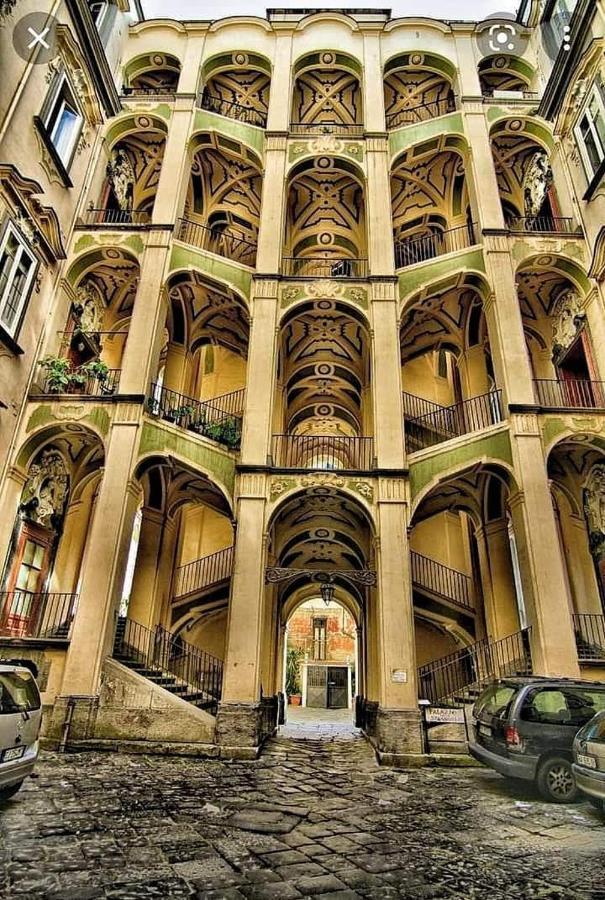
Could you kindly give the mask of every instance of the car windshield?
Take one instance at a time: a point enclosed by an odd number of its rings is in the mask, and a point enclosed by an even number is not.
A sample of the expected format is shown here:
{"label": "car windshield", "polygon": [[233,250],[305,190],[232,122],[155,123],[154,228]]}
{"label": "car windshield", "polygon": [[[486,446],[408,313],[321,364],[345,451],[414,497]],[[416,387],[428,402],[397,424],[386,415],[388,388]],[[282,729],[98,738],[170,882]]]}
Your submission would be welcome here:
{"label": "car windshield", "polygon": [[5,715],[36,710],[40,708],[41,702],[39,692],[33,676],[26,671],[18,672],[0,672],[0,715]]}
{"label": "car windshield", "polygon": [[511,700],[516,692],[516,688],[509,685],[501,684],[497,684],[491,686],[480,696],[475,705],[473,712],[477,718],[483,713],[492,716],[501,716],[509,706]]}

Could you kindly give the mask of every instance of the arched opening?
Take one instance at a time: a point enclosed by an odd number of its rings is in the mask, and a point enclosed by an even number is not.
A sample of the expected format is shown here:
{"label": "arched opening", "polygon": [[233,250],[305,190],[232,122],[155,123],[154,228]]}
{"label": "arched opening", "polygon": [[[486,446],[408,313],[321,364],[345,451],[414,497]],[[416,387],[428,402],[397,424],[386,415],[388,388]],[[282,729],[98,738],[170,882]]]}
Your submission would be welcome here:
{"label": "arched opening", "polygon": [[174,55],[158,52],[140,56],[130,61],[124,68],[124,81],[122,92],[125,97],[159,96],[171,98],[176,94],[181,68],[179,60]]}
{"label": "arched opening", "polygon": [[478,69],[479,79],[483,96],[506,99],[506,97],[528,97],[534,73],[530,65],[523,60],[508,54],[486,56],[479,62]]}
{"label": "arched opening", "polygon": [[362,91],[360,81],[361,67],[355,59],[344,54],[333,51],[322,51],[305,56],[294,65],[295,79],[293,92],[291,126],[292,133],[342,134],[351,137],[361,135],[363,131]]}
{"label": "arched opening", "polygon": [[389,61],[385,67],[384,88],[386,123],[388,130],[429,120],[456,110],[456,103],[453,88],[454,69],[447,61],[429,54],[414,53],[399,56]]}
{"label": "arched opening", "polygon": [[204,85],[199,102],[200,108],[262,128],[266,128],[270,91],[270,64],[265,58],[255,54],[244,52],[238,52],[231,54],[221,55],[219,59],[209,61],[203,68]]}

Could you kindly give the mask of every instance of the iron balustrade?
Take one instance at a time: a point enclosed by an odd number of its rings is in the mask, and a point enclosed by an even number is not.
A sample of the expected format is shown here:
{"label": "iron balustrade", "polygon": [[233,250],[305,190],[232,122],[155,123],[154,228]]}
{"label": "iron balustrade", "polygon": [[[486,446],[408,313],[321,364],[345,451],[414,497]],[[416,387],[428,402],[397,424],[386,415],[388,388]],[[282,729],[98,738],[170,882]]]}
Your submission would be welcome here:
{"label": "iron balustrade", "polygon": [[473,581],[471,577],[415,551],[411,551],[411,577],[414,584],[450,601],[468,610],[474,610],[474,600]]}
{"label": "iron balustrade", "polygon": [[121,99],[127,99],[145,97],[151,97],[155,99],[167,99],[171,101],[175,99],[177,93],[175,87],[171,88],[165,86],[140,88],[136,87],[131,87],[123,86],[121,94]]}
{"label": "iron balustrade", "polygon": [[234,547],[232,546],[192,561],[177,568],[175,575],[175,585],[173,593],[174,599],[179,598],[230,578],[233,570],[234,552]]}
{"label": "iron balustrade", "polygon": [[579,661],[605,662],[605,615],[597,614],[573,614],[573,621],[578,657]]}
{"label": "iron balustrade", "polygon": [[282,272],[283,276],[314,278],[366,278],[368,273],[368,262],[366,258],[307,257],[287,257],[282,257]]}
{"label": "iron balustrade", "polygon": [[[157,384],[152,384],[150,393],[147,398],[147,408],[150,414],[223,444],[231,449],[239,448],[242,430],[242,417],[228,412],[213,404],[213,401],[201,401],[171,390]],[[222,395],[219,400],[228,395]]]}
{"label": "iron balustrade", "polygon": [[463,435],[484,429],[503,421],[501,390],[496,390],[429,413],[415,418],[403,420],[410,452],[427,448]]}
{"label": "iron balustrade", "polygon": [[189,694],[199,695],[208,702],[203,706],[215,716],[221,695],[223,675],[223,661],[195,647],[159,625],[150,629],[131,619],[119,619],[114,646],[114,657],[121,658],[142,665],[155,673],[164,673],[174,678],[177,683],[187,688]]}
{"label": "iron balustrade", "polygon": [[579,230],[573,218],[538,215],[536,216],[511,216],[507,218],[507,226],[510,231],[527,233],[528,232],[546,233],[567,234],[578,234]]}
{"label": "iron balustrade", "polygon": [[244,106],[235,102],[227,100],[219,96],[204,92],[199,102],[200,108],[260,128],[266,128],[267,118],[267,114],[258,110],[253,107]]}
{"label": "iron balustrade", "polygon": [[360,470],[370,470],[375,466],[374,451],[374,441],[372,437],[366,437],[335,435],[306,435],[274,434],[272,440],[272,463],[275,467],[284,468],[326,470],[351,469]]}
{"label": "iron balustrade", "polygon": [[535,379],[534,382],[538,404],[544,407],[555,408],[605,408],[605,382],[580,379],[567,380],[549,379]]}
{"label": "iron balustrade", "polygon": [[395,264],[397,269],[403,268],[447,254],[465,249],[475,245],[475,223],[469,223],[445,231],[441,231],[418,237],[413,237],[401,240],[397,239],[394,244],[395,254]]}
{"label": "iron balustrade", "polygon": [[238,390],[213,397],[208,401],[214,409],[219,410],[227,414],[241,417],[244,409],[245,393],[245,389],[238,389]]}
{"label": "iron balustrade", "polygon": [[290,133],[294,135],[333,135],[351,138],[358,137],[363,137],[364,127],[362,124],[352,123],[302,122],[292,122],[290,125]]}
{"label": "iron balustrade", "polygon": [[175,234],[176,239],[206,251],[217,254],[253,268],[256,260],[257,245],[249,241],[241,234],[229,230],[206,226],[181,217],[178,222]]}
{"label": "iron balustrade", "polygon": [[447,408],[432,401],[427,400],[416,395],[404,391],[402,394],[403,398],[403,411],[405,419],[415,419],[428,414],[439,412]]}
{"label": "iron balustrade", "polygon": [[387,130],[392,130],[396,128],[425,121],[445,115],[456,110],[456,101],[455,97],[451,95],[445,98],[416,105],[386,116],[386,124]]}
{"label": "iron balustrade", "polygon": [[475,691],[480,691],[494,679],[515,675],[530,675],[532,671],[532,664],[529,638],[531,629],[527,628],[497,641],[481,640],[461,650],[441,658],[418,668],[419,698],[429,700],[432,704],[449,703],[462,703],[469,700]]}
{"label": "iron balustrade", "polygon": [[60,592],[34,592],[23,590],[15,590],[7,592],[0,592],[0,635],[6,637],[58,639],[69,639],[79,594]]}
{"label": "iron balustrade", "polygon": [[146,210],[123,210],[107,208],[99,208],[90,206],[86,211],[85,216],[85,225],[116,225],[120,226],[129,225],[143,225],[151,223],[151,213]]}
{"label": "iron balustrade", "polygon": [[41,390],[43,394],[59,395],[61,394],[100,397],[108,397],[118,393],[121,369],[108,369],[105,375],[101,377],[91,374],[81,375],[75,368],[71,374],[75,379],[62,387],[60,391],[52,390],[51,378],[47,375],[43,383]]}

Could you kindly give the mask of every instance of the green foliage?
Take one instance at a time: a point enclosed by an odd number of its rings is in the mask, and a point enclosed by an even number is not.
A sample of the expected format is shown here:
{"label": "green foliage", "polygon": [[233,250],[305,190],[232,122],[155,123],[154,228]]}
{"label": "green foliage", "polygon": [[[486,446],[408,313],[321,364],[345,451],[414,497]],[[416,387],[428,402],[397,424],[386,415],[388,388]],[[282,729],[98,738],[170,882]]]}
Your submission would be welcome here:
{"label": "green foliage", "polygon": [[70,360],[64,357],[46,356],[39,364],[45,372],[45,386],[49,392],[58,394],[66,392],[71,388],[85,385],[91,377],[97,379],[101,384],[107,380],[109,370],[106,364],[100,360],[94,360],[84,364],[76,369],[72,369]]}
{"label": "green foliage", "polygon": [[287,652],[286,667],[286,694],[289,696],[296,695],[301,693],[301,682],[300,671],[301,663],[304,657],[304,649],[295,647],[289,647]]}
{"label": "green foliage", "polygon": [[93,360],[81,366],[79,370],[85,377],[94,377],[100,382],[106,381],[108,376],[109,370],[108,366],[102,361],[97,359],[98,360]]}

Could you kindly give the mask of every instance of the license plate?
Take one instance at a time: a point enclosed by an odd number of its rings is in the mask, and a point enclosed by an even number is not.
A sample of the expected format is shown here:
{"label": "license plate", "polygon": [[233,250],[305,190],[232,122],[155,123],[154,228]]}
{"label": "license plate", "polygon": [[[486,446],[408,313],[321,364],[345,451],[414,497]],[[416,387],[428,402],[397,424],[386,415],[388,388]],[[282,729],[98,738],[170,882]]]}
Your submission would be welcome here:
{"label": "license plate", "polygon": [[596,758],[591,757],[586,755],[578,754],[577,757],[577,764],[592,769],[596,769]]}
{"label": "license plate", "polygon": [[480,724],[479,727],[479,732],[480,734],[485,736],[490,737],[492,736],[492,731],[491,727]]}
{"label": "license plate", "polygon": [[4,750],[1,758],[3,762],[11,761],[22,757],[25,751],[25,747],[21,746]]}

